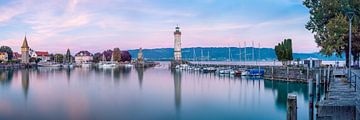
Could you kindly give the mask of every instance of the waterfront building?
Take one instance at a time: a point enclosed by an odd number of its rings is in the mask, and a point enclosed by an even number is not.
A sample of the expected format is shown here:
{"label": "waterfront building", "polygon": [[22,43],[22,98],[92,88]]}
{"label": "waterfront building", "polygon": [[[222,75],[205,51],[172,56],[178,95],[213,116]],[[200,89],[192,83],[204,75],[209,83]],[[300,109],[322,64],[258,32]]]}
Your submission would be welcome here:
{"label": "waterfront building", "polygon": [[29,62],[30,57],[29,53],[30,47],[29,49],[28,43],[26,37],[25,35],[25,37],[22,44],[21,49],[21,63],[28,64]]}
{"label": "waterfront building", "polygon": [[322,60],[315,58],[310,57],[310,58],[303,60],[303,63],[306,67],[311,68],[317,68],[321,66],[322,62]]}
{"label": "waterfront building", "polygon": [[31,52],[30,56],[31,54],[31,57],[38,59],[40,59],[40,62],[46,62],[50,60],[50,57],[48,52],[44,51],[34,51],[36,52]]}
{"label": "waterfront building", "polygon": [[3,61],[8,61],[8,56],[7,52],[0,52],[0,60]]}
{"label": "waterfront building", "polygon": [[174,60],[176,61],[180,61],[182,60],[181,49],[181,34],[180,27],[178,26],[174,29],[176,29],[174,33]]}
{"label": "waterfront building", "polygon": [[76,64],[80,64],[90,62],[92,62],[93,58],[93,56],[90,52],[86,51],[81,51],[75,54],[75,60]]}
{"label": "waterfront building", "polygon": [[13,56],[12,59],[15,60],[21,60],[21,54],[20,54],[17,52],[13,52]]}

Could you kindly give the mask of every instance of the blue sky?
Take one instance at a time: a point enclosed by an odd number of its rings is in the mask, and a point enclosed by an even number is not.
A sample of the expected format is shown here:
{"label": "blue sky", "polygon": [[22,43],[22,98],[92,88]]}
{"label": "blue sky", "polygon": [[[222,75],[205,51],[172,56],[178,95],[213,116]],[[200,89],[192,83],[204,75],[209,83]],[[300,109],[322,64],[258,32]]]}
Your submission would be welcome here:
{"label": "blue sky", "polygon": [[257,46],[259,42],[262,47],[267,47],[272,48],[279,42],[286,38],[293,38],[293,47],[295,52],[317,52],[318,49],[313,39],[313,35],[303,27],[309,18],[308,10],[303,6],[301,0],[103,0],[99,1],[89,0],[0,0],[0,44],[12,47],[14,51],[18,51],[25,33],[27,34],[30,47],[36,50],[44,50],[52,52],[65,52],[68,47],[75,52],[81,50],[88,50],[92,52],[101,51],[118,47],[123,50],[130,49],[135,49],[140,47],[147,48],[173,47],[173,30],[178,23],[183,34],[182,39],[182,47],[212,47],[235,46],[244,46],[245,41],[249,47],[253,40]]}

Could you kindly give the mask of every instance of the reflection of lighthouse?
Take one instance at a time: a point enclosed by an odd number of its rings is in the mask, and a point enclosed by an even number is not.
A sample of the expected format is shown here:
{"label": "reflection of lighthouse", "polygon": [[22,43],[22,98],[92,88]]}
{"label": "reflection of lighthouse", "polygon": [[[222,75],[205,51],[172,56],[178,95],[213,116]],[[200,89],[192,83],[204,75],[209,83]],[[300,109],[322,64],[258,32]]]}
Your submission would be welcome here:
{"label": "reflection of lighthouse", "polygon": [[176,30],[174,33],[174,60],[177,61],[181,61],[181,56],[182,58],[181,53],[181,34],[180,29],[177,25]]}
{"label": "reflection of lighthouse", "polygon": [[174,80],[175,96],[175,106],[177,110],[180,108],[181,104],[181,73],[178,71],[174,71],[173,78],[174,76]]}

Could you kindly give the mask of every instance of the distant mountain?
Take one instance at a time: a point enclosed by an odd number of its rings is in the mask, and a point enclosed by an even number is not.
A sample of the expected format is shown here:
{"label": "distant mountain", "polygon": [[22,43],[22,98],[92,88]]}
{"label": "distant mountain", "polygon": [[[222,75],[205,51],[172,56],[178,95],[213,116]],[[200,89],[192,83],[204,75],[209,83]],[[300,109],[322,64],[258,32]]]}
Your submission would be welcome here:
{"label": "distant mountain", "polygon": [[[274,49],[270,48],[257,48],[249,47],[238,49],[240,48],[232,47],[197,47],[195,48],[183,48],[182,51],[182,58],[185,60],[194,60],[194,59],[198,61],[202,60],[221,61],[230,60],[235,61],[244,60],[245,60],[245,55],[248,62],[249,61],[250,61],[254,59],[255,60],[262,60],[271,61],[276,60],[276,57]],[[173,48],[156,48],[154,49],[143,49],[143,55],[146,60],[172,60],[173,58]],[[312,58],[316,58],[324,60],[343,60],[343,59],[333,56],[327,57],[318,53],[293,53],[294,60],[295,59],[306,59],[312,57]],[[137,58],[138,49],[134,49],[136,50],[129,50],[129,51],[133,58]],[[254,52],[254,56],[253,55],[253,50]],[[246,50],[246,54],[245,54],[245,50]],[[229,52],[230,50],[230,54],[229,56]]]}

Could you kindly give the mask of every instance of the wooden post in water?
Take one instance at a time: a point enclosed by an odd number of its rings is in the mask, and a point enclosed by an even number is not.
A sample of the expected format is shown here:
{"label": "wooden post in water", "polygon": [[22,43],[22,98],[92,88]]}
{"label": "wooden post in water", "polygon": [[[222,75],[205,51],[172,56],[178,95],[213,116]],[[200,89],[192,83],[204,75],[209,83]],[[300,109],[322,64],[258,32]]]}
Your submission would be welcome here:
{"label": "wooden post in water", "polygon": [[290,68],[286,67],[287,80],[288,82],[289,80],[289,69]]}
{"label": "wooden post in water", "polygon": [[328,90],[328,86],[330,79],[330,66],[328,66],[327,73],[327,78],[325,82],[325,92],[326,94]]}
{"label": "wooden post in water", "polygon": [[325,67],[323,70],[323,83],[325,83],[325,80],[327,79],[326,75],[327,77],[327,72],[326,74],[327,69]]}
{"label": "wooden post in water", "polygon": [[306,79],[309,79],[309,67],[307,67],[307,72]]}
{"label": "wooden post in water", "polygon": [[274,78],[274,66],[273,65],[271,71],[272,81]]}
{"label": "wooden post in water", "polygon": [[308,89],[310,98],[309,103],[309,120],[313,120],[314,116],[313,103],[314,99],[312,98],[314,98],[313,91],[313,79],[308,79]]}
{"label": "wooden post in water", "polygon": [[318,103],[320,100],[320,78],[319,74],[316,74],[316,97]]}
{"label": "wooden post in water", "polygon": [[298,96],[294,95],[289,94],[287,98],[287,120],[297,120],[297,97]]}

